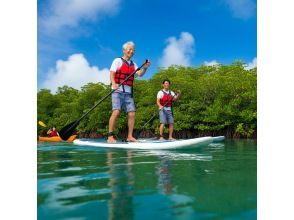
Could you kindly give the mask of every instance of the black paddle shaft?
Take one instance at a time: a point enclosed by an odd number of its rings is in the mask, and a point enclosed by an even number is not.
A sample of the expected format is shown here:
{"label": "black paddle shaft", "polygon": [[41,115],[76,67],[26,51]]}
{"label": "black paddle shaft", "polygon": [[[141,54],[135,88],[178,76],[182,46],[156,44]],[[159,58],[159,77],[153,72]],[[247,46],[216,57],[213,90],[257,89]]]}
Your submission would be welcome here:
{"label": "black paddle shaft", "polygon": [[64,140],[66,140],[74,133],[76,128],[81,120],[84,118],[94,109],[102,102],[107,98],[115,91],[124,83],[138,71],[147,63],[150,61],[147,58],[144,63],[131,74],[122,81],[118,86],[118,88],[112,90],[104,97],[100,100],[83,115],[78,119],[75,121],[68,124],[62,128],[59,132],[60,137]]}

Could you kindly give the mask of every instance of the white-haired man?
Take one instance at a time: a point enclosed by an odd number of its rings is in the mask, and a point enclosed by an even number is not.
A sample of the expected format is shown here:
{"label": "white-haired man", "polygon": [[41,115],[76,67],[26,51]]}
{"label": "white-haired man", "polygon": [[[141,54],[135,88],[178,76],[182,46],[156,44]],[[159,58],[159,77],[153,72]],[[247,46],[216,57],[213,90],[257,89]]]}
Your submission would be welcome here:
{"label": "white-haired man", "polygon": [[[108,143],[116,143],[113,132],[115,128],[116,121],[119,116],[122,109],[126,111],[128,115],[128,130],[127,141],[132,142],[138,141],[133,137],[133,132],[135,121],[135,111],[136,111],[132,94],[132,88],[135,77],[134,75],[132,76],[119,87],[118,87],[129,75],[133,74],[138,67],[131,59],[135,53],[135,46],[134,42],[130,41],[123,44],[123,56],[119,58],[114,59],[111,66],[110,71],[110,77],[112,88],[117,90],[112,93],[112,112],[111,116],[109,120],[109,124]],[[147,68],[151,65],[150,64],[149,60],[140,70],[135,73],[140,77],[146,73]]]}

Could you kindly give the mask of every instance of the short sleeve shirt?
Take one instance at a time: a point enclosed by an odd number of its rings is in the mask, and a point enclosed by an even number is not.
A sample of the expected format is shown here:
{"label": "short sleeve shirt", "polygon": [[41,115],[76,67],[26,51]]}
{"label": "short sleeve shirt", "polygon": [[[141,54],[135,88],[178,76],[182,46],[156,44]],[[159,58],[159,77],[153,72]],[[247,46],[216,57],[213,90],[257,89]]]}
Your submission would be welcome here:
{"label": "short sleeve shirt", "polygon": [[[161,99],[162,98],[164,94],[162,90],[160,90],[157,94],[157,99]],[[172,96],[175,96],[175,93],[172,91],[168,90],[168,91],[165,91],[165,93],[169,94],[169,92],[170,92]],[[164,107],[164,110],[171,110],[171,107]]]}
{"label": "short sleeve shirt", "polygon": [[[116,72],[121,66],[122,66],[123,62],[121,58],[115,58],[112,63],[111,68],[110,66],[110,71]],[[130,93],[131,93],[131,87],[127,85],[124,85],[124,88],[125,92]],[[136,63],[134,62],[133,61],[135,69],[139,68],[138,67]],[[121,85],[118,90],[122,92],[123,92],[123,89]],[[131,61],[127,61],[129,65],[131,62]]]}

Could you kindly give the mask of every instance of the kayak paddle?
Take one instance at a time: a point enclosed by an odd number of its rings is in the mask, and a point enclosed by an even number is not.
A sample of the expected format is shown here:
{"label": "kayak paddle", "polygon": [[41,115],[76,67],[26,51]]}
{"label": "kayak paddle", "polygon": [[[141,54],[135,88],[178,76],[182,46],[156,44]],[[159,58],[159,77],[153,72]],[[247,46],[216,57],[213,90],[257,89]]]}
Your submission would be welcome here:
{"label": "kayak paddle", "polygon": [[47,127],[46,126],[44,123],[45,122],[39,121],[38,121],[38,124],[43,127]]}
{"label": "kayak paddle", "polygon": [[115,91],[125,82],[131,77],[138,71],[147,63],[150,61],[147,58],[144,63],[131,74],[127,77],[119,84],[117,89],[114,89],[110,92],[104,97],[100,100],[90,109],[83,115],[78,119],[77,120],[70,123],[63,127],[59,132],[60,137],[64,140],[66,140],[74,133],[76,128],[81,120],[87,116],[91,111],[103,101]]}

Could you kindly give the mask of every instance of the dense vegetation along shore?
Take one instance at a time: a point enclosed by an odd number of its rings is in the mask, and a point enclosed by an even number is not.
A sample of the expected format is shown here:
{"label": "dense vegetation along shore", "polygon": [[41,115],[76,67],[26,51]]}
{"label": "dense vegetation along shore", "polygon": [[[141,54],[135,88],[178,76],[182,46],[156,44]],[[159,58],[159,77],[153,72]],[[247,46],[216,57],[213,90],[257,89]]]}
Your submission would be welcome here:
{"label": "dense vegetation along shore", "polygon": [[[175,120],[175,138],[189,138],[208,135],[224,135],[229,138],[256,138],[257,132],[257,69],[245,70],[242,62],[236,62],[230,65],[207,66],[193,67],[173,66],[166,69],[159,69],[157,73],[149,80],[144,80],[136,79],[134,85],[134,97],[137,109],[136,116],[136,129],[141,128],[154,114],[158,114],[158,109],[156,103],[156,96],[158,91],[162,88],[161,84],[164,79],[169,79],[171,82],[171,90],[175,91],[180,90],[182,94],[181,99],[174,103],[173,109]],[[37,119],[45,122],[49,127],[53,125],[60,129],[65,125],[77,119],[93,106],[97,101],[108,94],[111,86],[100,83],[90,83],[85,85],[79,90],[66,86],[60,87],[55,95],[48,89],[41,89],[37,95]],[[99,137],[108,133],[108,122],[111,112],[111,97],[109,97],[94,109],[93,112],[80,122],[77,131],[80,137]],[[159,121],[158,116],[154,121],[148,124],[141,135],[147,137],[158,134]],[[127,123],[126,114],[123,112],[117,122],[116,130],[119,136],[123,136],[127,129]],[[38,134],[44,133],[44,128],[38,126]]]}

